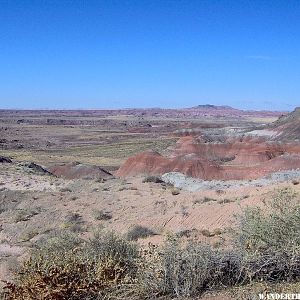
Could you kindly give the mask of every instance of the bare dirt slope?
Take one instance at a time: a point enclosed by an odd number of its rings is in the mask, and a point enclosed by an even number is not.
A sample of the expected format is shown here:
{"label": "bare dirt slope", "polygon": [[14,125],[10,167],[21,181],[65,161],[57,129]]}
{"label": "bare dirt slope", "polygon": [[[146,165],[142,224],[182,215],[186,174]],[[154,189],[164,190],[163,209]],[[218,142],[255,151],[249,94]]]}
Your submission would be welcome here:
{"label": "bare dirt slope", "polygon": [[122,165],[116,173],[116,175],[124,177],[139,175],[160,175],[170,172],[179,172],[192,177],[200,178],[206,180],[256,179],[271,173],[278,171],[300,168],[300,143],[284,144],[266,141],[261,138],[252,138],[248,137],[232,138],[225,139],[224,143],[216,142],[208,142],[200,138],[192,136],[179,139],[168,157],[152,151],[144,152],[131,157]]}
{"label": "bare dirt slope", "polygon": [[298,140],[299,142],[300,136],[300,107],[299,107],[289,114],[283,116],[273,123],[268,126],[271,128],[277,131],[277,139],[280,140],[287,140],[291,141]]}

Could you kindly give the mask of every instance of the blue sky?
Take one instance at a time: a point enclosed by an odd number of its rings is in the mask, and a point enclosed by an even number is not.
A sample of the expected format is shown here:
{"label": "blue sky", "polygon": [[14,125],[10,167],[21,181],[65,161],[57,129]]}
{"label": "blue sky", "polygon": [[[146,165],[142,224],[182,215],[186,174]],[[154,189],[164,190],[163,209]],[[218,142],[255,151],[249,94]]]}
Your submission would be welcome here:
{"label": "blue sky", "polygon": [[284,0],[255,1],[223,0],[148,0],[65,1],[45,0],[0,0],[0,108],[109,108],[142,107],[187,107],[203,104],[229,105],[239,108],[251,109],[290,110],[300,105],[300,1]]}

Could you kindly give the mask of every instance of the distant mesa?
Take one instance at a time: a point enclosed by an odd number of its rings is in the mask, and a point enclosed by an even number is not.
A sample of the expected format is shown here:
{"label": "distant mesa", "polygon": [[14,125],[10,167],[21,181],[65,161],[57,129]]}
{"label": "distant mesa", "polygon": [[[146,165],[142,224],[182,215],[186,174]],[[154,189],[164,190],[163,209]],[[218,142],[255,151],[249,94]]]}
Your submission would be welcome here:
{"label": "distant mesa", "polygon": [[236,110],[236,109],[230,106],[222,105],[221,106],[209,104],[206,104],[202,105],[198,105],[191,108],[194,109],[203,109],[207,110],[205,109],[214,110],[212,109],[217,110]]}
{"label": "distant mesa", "polygon": [[86,179],[84,178],[93,179],[106,179],[113,176],[112,175],[112,174],[104,169],[98,166],[79,163],[80,162],[73,162],[71,163],[56,165],[49,167],[48,170],[55,175],[59,177],[62,177],[66,179],[81,179],[79,178]]}

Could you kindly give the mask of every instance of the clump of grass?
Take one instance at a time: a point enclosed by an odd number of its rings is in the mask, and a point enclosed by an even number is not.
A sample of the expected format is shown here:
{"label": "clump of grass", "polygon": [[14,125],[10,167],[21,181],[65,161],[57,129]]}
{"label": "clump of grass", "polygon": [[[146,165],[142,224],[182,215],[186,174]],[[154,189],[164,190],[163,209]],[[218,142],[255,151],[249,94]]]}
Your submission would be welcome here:
{"label": "clump of grass", "polygon": [[202,204],[202,199],[196,199],[194,200],[193,201],[194,206],[195,205],[198,204]]}
{"label": "clump of grass", "polygon": [[218,201],[219,204],[225,204],[233,202],[235,202],[235,200],[233,199],[225,198]]}
{"label": "clump of grass", "polygon": [[227,193],[225,191],[221,189],[217,189],[215,192],[219,195]]}
{"label": "clump of grass", "polygon": [[34,216],[40,213],[38,212],[40,211],[33,209],[20,209],[22,210],[18,210],[16,216],[15,214],[14,222],[17,223],[23,221],[27,221],[31,219]]}
{"label": "clump of grass", "polygon": [[39,232],[35,230],[32,230],[26,233],[21,236],[21,240],[24,242],[30,241],[33,238],[39,234]]}
{"label": "clump of grass", "polygon": [[64,187],[60,189],[60,192],[72,192],[72,190],[71,189],[67,187]]}
{"label": "clump of grass", "polygon": [[202,199],[195,199],[193,202],[193,204],[201,204],[209,202],[214,202],[218,200],[210,197],[205,197]]}
{"label": "clump of grass", "polygon": [[160,178],[162,177],[156,176],[151,175],[153,176],[148,176],[144,178],[142,182],[145,183],[149,182],[158,183],[163,183],[164,181]]}
{"label": "clump of grass", "polygon": [[103,183],[107,180],[104,178],[98,178],[94,180],[96,181],[94,182],[99,183]]}
{"label": "clump of grass", "polygon": [[136,191],[139,189],[135,186],[132,186],[127,189],[131,190]]}
{"label": "clump of grass", "polygon": [[202,203],[213,202],[218,200],[210,197],[205,197],[202,199]]}
{"label": "clump of grass", "polygon": [[203,229],[200,231],[203,236],[208,237],[213,237],[215,234],[209,230],[207,229]]}
{"label": "clump of grass", "polygon": [[152,230],[150,228],[138,225],[137,225],[128,231],[127,235],[127,239],[131,241],[135,241],[141,238],[144,238],[155,235],[157,234]]}
{"label": "clump of grass", "polygon": [[179,195],[180,194],[180,190],[176,188],[172,188],[171,193],[173,195]]}
{"label": "clump of grass", "polygon": [[181,205],[181,215],[184,217],[188,217],[189,216],[188,207],[183,205]]}
{"label": "clump of grass", "polygon": [[94,212],[94,216],[96,220],[101,220],[106,221],[112,219],[112,217],[111,213],[106,212],[102,210],[97,210]]}
{"label": "clump of grass", "polygon": [[84,230],[83,226],[84,222],[81,215],[77,213],[69,213],[66,217],[64,222],[61,227],[64,229],[67,229],[73,232],[80,232],[84,231]]}
{"label": "clump of grass", "polygon": [[190,238],[193,234],[193,233],[197,232],[197,230],[193,228],[194,229],[188,229],[182,230],[176,233],[176,237],[180,238],[183,237]]}
{"label": "clump of grass", "polygon": [[214,229],[213,231],[211,231],[207,229],[203,229],[200,231],[203,236],[208,237],[213,237],[217,235],[221,235],[223,233],[222,229],[218,228]]}
{"label": "clump of grass", "polygon": [[137,191],[139,189],[137,187],[133,186],[128,187],[124,186],[120,187],[118,191],[131,190]]}
{"label": "clump of grass", "polygon": [[216,235],[221,235],[223,232],[224,231],[220,228],[215,228],[212,233],[213,233],[214,237]]}

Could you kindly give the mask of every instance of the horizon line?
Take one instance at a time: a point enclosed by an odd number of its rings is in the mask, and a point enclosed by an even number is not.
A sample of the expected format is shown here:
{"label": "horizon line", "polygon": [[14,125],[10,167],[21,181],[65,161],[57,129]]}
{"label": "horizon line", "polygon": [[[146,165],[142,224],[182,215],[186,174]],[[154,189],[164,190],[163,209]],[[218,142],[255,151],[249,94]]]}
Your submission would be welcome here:
{"label": "horizon line", "polygon": [[[222,107],[224,108],[237,110],[244,111],[250,111],[283,112],[287,112],[291,111],[291,110],[265,109],[254,109],[236,108],[229,105],[218,105],[208,104],[204,104],[202,105],[198,105],[190,107],[155,107],[130,107],[108,108],[48,108],[50,107],[44,108],[23,108],[25,107],[19,108],[14,107],[8,108],[1,108],[0,106],[0,111],[8,110],[29,111],[79,111],[77,110],[84,111],[103,111],[107,110],[111,111],[124,110],[155,110],[153,109],[160,110],[179,110],[194,109],[198,109],[205,108],[205,106],[212,109],[215,107],[218,108]],[[292,109],[293,110],[298,107],[296,106]]]}

